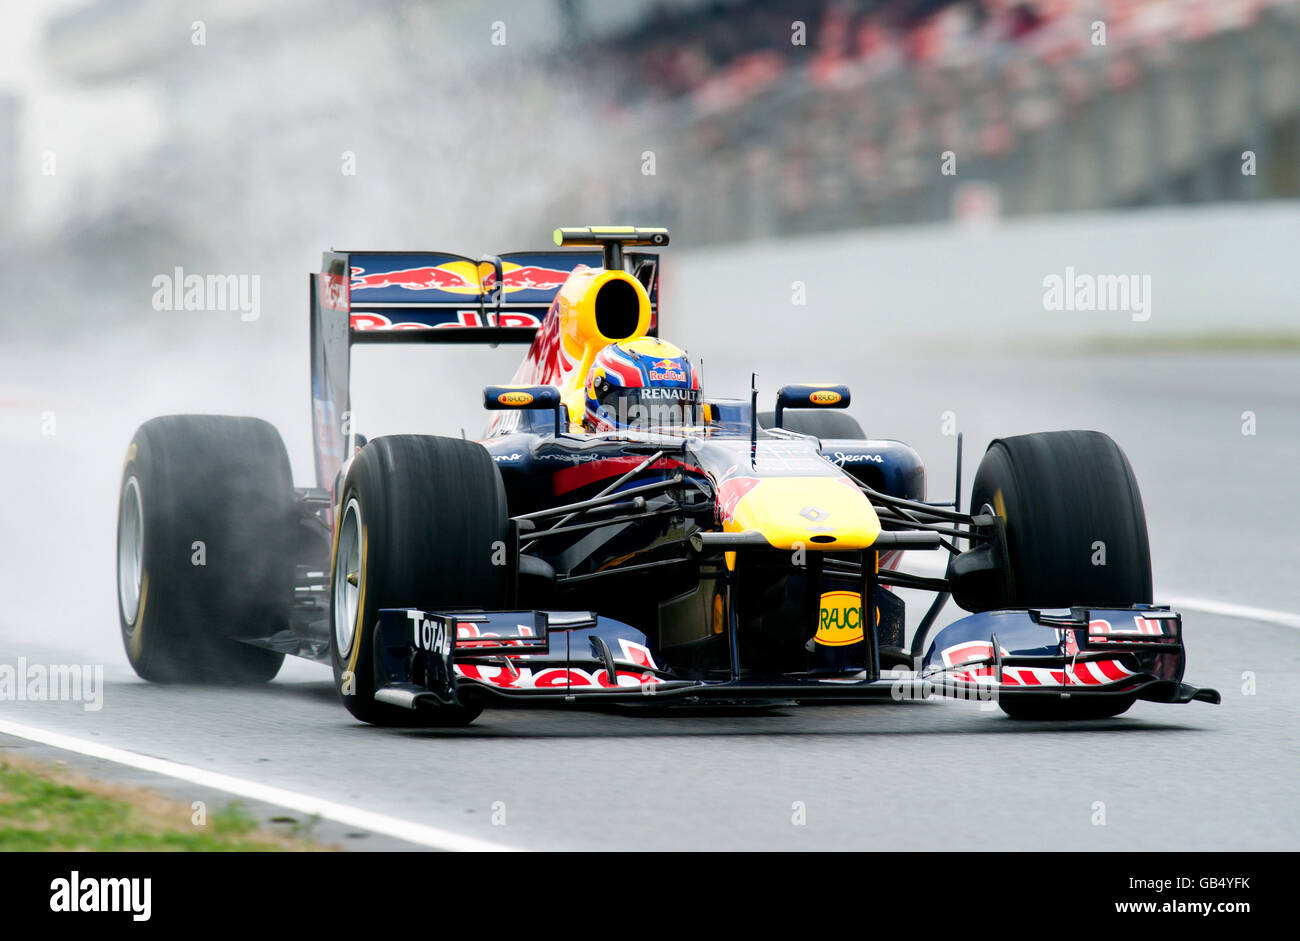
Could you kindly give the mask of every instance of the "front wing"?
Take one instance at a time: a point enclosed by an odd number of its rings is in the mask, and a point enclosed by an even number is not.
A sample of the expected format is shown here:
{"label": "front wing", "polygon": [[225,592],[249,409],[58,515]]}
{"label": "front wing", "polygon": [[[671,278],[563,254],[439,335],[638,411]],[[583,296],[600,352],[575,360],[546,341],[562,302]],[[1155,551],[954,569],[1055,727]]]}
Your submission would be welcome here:
{"label": "front wing", "polygon": [[659,664],[645,634],[627,624],[589,612],[381,610],[376,633],[376,700],[412,709],[460,703],[465,695],[540,704],[769,703],[776,701],[903,701],[937,696],[986,702],[1001,698],[1128,697],[1162,702],[1219,701],[1219,693],[1181,683],[1185,658],[1181,635],[1181,617],[1168,609],[1140,606],[1126,609],[1041,611],[1017,610],[986,612],[962,618],[939,633],[919,669],[882,676],[877,651],[868,645],[862,669],[834,675],[755,676],[737,670],[719,679],[682,678]]}

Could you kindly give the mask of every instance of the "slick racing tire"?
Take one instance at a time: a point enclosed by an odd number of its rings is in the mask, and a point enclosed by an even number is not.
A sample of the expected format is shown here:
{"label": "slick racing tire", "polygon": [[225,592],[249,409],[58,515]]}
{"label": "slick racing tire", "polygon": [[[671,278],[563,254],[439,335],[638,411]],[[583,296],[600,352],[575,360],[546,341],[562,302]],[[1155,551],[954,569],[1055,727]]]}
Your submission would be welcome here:
{"label": "slick racing tire", "polygon": [[120,630],[129,660],[139,677],[156,682],[260,683],[275,678],[284,654],[242,643],[236,638],[261,638],[287,629],[294,596],[293,524],[295,501],[289,460],[278,432],[269,423],[253,418],[200,415],[177,415],[154,418],[138,428],[128,448],[120,486],[117,564]]}
{"label": "slick racing tire", "polygon": [[493,460],[480,444],[459,439],[414,435],[378,437],[361,449],[351,463],[340,490],[335,551],[331,567],[331,656],[336,684],[346,708],[356,719],[376,725],[413,726],[453,726],[469,724],[483,708],[475,703],[413,711],[374,700],[378,678],[375,657],[377,616],[380,608],[420,608],[428,610],[463,608],[498,609],[508,596],[510,567],[500,564],[499,548],[508,537],[509,527],[504,487]]}
{"label": "slick racing tire", "polygon": [[[856,419],[842,410],[787,410],[783,416],[783,429],[814,436],[820,439],[865,440],[866,434]],[[775,412],[759,412],[758,423],[760,427],[767,429],[775,427]]]}
{"label": "slick racing tire", "polygon": [[[1151,603],[1152,581],[1147,526],[1138,485],[1125,454],[1108,435],[1091,431],[1059,431],[1006,438],[993,441],[977,469],[972,496],[972,511],[988,506],[1005,521],[1009,568],[1003,583],[1003,595],[987,607],[1008,608],[1063,608],[1075,605],[1100,606]],[[1131,697],[1094,699],[1079,695],[1064,699],[999,702],[1001,709],[1012,718],[1031,720],[1075,720],[1108,718],[1125,712],[1135,700]]]}
{"label": "slick racing tire", "polygon": [[998,701],[1003,712],[1013,719],[1029,721],[1064,721],[1093,720],[1111,718],[1126,712],[1135,702],[1134,696],[1099,699],[1090,699],[1085,695],[1079,695],[1066,700],[1020,701]]}
{"label": "slick racing tire", "polygon": [[986,505],[1005,521],[1009,568],[1001,594],[988,608],[1061,608],[1073,605],[1120,606],[1152,602],[1151,562],[1146,521],[1138,485],[1125,454],[1109,436],[1096,431],[1058,431],[993,440],[980,463],[973,484],[971,510],[977,514]]}

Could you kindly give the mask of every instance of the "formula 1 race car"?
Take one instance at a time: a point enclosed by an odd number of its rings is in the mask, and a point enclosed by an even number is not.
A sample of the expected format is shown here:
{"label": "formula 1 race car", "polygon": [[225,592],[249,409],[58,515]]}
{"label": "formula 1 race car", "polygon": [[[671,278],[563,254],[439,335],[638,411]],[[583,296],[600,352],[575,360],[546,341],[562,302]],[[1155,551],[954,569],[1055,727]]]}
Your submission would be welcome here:
{"label": "formula 1 race car", "polygon": [[[330,662],[344,706],[359,720],[382,725],[465,725],[492,702],[671,706],[905,699],[928,694],[993,701],[1014,718],[1075,719],[1114,717],[1136,702],[1219,702],[1218,692],[1185,685],[1181,616],[1153,602],[1146,518],[1132,468],[1116,442],[1095,431],[1057,431],[994,440],[978,465],[967,513],[957,492],[950,501],[928,502],[918,453],[898,440],[869,440],[847,412],[851,391],[840,384],[785,385],[775,396],[775,411],[759,413],[757,389],[736,399],[703,394],[680,351],[657,338],[659,254],[669,234],[658,228],[594,227],[556,230],[556,249],[477,258],[435,253],[328,252],[311,282],[311,373],[317,487],[294,489],[286,450],[275,428],[255,418],[185,415],[156,418],[139,427],[127,451],[119,505],[118,574],[121,632],[137,674],[155,681],[256,682],[274,678],[286,653]],[[529,343],[513,381],[484,389],[492,424],[480,441],[412,434],[365,439],[350,427],[349,368],[353,343]],[[670,405],[670,420],[593,422],[614,388],[638,393],[637,406]],[[933,592],[934,599],[907,644],[903,600],[896,588]],[[899,568],[904,553],[943,553],[947,565],[926,576]],[[970,612],[925,642],[948,599]]]}

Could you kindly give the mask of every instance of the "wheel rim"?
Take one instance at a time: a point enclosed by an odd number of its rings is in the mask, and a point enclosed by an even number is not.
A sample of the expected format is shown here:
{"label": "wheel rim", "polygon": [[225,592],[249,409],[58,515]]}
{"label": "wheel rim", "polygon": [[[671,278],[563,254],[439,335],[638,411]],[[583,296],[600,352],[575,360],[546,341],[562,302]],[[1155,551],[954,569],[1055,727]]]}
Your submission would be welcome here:
{"label": "wheel rim", "polygon": [[347,656],[351,649],[359,613],[361,590],[363,547],[362,543],[363,533],[359,503],[355,497],[348,502],[340,525],[333,588],[334,631],[337,648],[341,656]]}
{"label": "wheel rim", "polygon": [[118,587],[121,610],[125,623],[133,630],[139,610],[143,571],[143,514],[138,480],[133,476],[127,480],[123,490],[119,513],[118,532]]}

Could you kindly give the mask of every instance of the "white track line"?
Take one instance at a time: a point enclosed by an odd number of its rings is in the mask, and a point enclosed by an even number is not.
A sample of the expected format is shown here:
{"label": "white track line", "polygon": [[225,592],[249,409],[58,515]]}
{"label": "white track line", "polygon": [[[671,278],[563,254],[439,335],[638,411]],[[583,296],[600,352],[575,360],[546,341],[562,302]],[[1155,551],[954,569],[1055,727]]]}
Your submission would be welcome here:
{"label": "white track line", "polygon": [[6,721],[0,719],[0,733],[222,791],[252,800],[278,805],[308,816],[318,816],[350,827],[441,850],[477,852],[513,850],[507,846],[274,787],[49,731]]}
{"label": "white track line", "polygon": [[[449,851],[510,851],[511,847],[313,797],[295,792],[132,752],[0,719],[0,733],[226,792],[249,799],[285,807],[309,816],[316,816],[349,826],[416,844]],[[1279,611],[1212,600],[1174,595],[1161,599],[1174,607],[1300,629],[1300,615]]]}
{"label": "white track line", "polygon": [[[1300,615],[1288,612],[1178,594],[1166,595],[1158,592],[1156,603],[1167,604],[1176,609],[1182,609],[1300,629]],[[946,570],[946,557],[934,552],[913,552],[906,553],[900,569],[919,575],[931,577],[943,577]]]}
{"label": "white track line", "polygon": [[1183,608],[1213,614],[1300,629],[1300,616],[1292,613],[1213,600],[1175,595],[1162,599],[1176,609]]}

